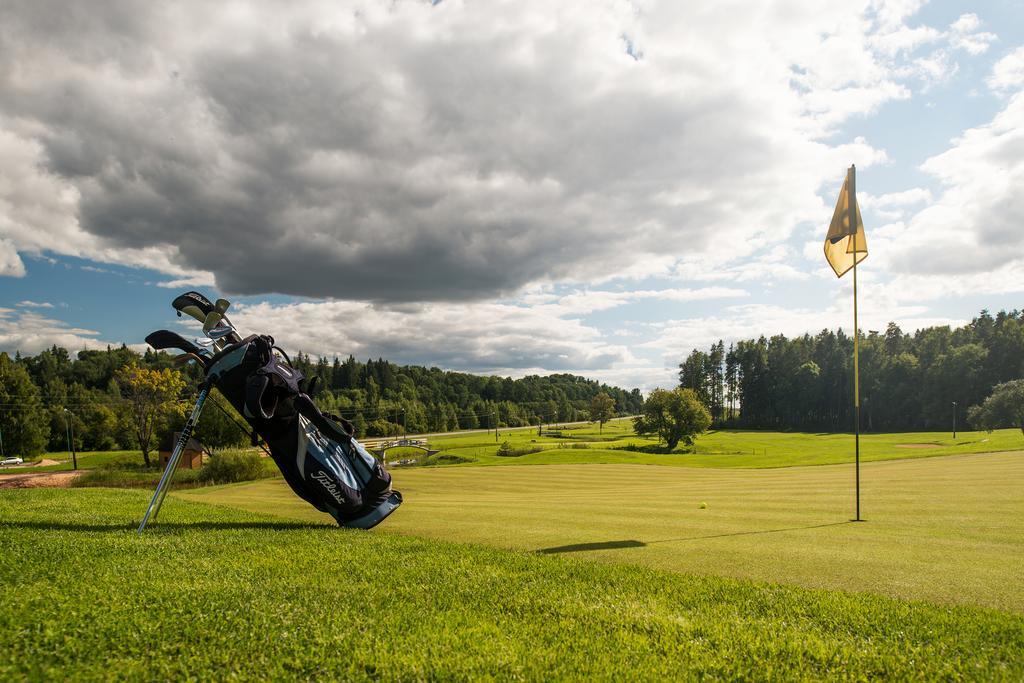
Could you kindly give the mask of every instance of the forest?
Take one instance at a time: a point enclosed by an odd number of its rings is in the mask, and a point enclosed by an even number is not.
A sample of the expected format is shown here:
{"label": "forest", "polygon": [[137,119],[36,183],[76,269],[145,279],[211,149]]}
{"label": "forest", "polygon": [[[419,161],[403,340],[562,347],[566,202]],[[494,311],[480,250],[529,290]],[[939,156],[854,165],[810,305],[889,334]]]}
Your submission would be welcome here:
{"label": "forest", "polygon": [[[907,334],[892,322],[883,330],[861,331],[859,356],[863,431],[946,430],[953,425],[954,416],[964,428],[968,409],[983,402],[997,384],[1024,377],[1024,313],[1018,311],[991,313],[983,311],[964,327],[935,326]],[[788,338],[783,335],[744,340],[728,345],[728,349],[721,340],[706,351],[694,350],[679,366],[680,385],[694,390],[709,409],[716,425],[739,428],[828,431],[853,431],[853,337],[840,329]]]}
{"label": "forest", "polygon": [[[586,419],[591,399],[602,392],[613,398],[616,415],[635,414],[644,402],[639,390],[628,391],[569,374],[515,378],[476,375],[415,366],[399,366],[386,360],[316,359],[301,353],[292,358],[294,366],[308,377],[320,377],[316,399],[321,408],[352,420],[360,437],[558,423]],[[148,351],[141,355],[126,347],[79,351],[73,357],[66,349],[55,346],[32,356],[0,354],[0,435],[9,453],[32,456],[41,452],[67,450],[69,440],[80,450],[103,450],[136,448],[120,370],[129,365],[181,374],[185,387],[177,401],[189,405],[201,375],[195,366],[176,366],[167,353]],[[223,446],[247,443],[247,436],[229,421],[242,419],[228,409],[228,415],[208,404],[196,431],[208,446]],[[184,421],[178,413],[153,434],[158,442]],[[214,403],[229,408],[215,393]]]}

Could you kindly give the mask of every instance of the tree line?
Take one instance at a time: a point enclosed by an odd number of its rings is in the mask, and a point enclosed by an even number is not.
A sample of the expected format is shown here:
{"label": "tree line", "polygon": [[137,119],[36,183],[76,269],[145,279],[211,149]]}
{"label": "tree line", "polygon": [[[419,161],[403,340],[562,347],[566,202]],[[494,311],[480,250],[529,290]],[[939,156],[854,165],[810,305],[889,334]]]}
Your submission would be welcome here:
{"label": "tree line", "polygon": [[602,392],[613,399],[616,414],[625,415],[637,412],[644,401],[639,389],[626,390],[570,374],[532,375],[513,380],[509,377],[483,376],[419,366],[399,366],[382,358],[360,362],[350,355],[343,362],[339,357],[314,359],[301,352],[293,359],[293,365],[309,378],[316,377],[322,390],[315,398],[322,408],[352,420],[359,435],[386,436],[409,432],[436,432],[499,427],[516,427],[588,419],[591,401]]}
{"label": "tree line", "polygon": [[[70,439],[77,450],[104,450],[138,448],[147,453],[183,422],[182,405],[187,405],[202,374],[195,366],[176,367],[167,353],[150,351],[140,354],[126,347],[81,351],[74,355],[56,345],[33,356],[0,354],[0,434],[6,454],[34,456],[44,451],[66,451]],[[616,415],[637,413],[644,400],[637,388],[629,391],[573,375],[529,376],[519,379],[475,375],[417,366],[400,366],[383,359],[359,361],[353,357],[325,359],[298,353],[292,364],[309,378],[318,377],[317,403],[325,410],[352,420],[360,437],[498,427],[515,427],[586,419],[593,400],[601,393],[611,398]],[[196,433],[210,446],[244,445],[248,438],[231,421],[243,422],[215,392],[213,399],[227,414],[208,404]],[[138,392],[148,382],[151,390],[175,393],[178,407],[161,412],[155,425],[139,420]],[[161,375],[130,372],[133,367]]]}
{"label": "tree line", "polygon": [[[981,404],[997,385],[1024,377],[1024,312],[1002,310],[994,316],[985,310],[964,327],[933,326],[907,334],[892,322],[882,331],[860,332],[861,429],[875,432],[949,429],[955,412],[963,425],[969,408]],[[695,350],[679,365],[679,386],[691,389],[708,408],[715,425],[740,428],[830,431],[853,431],[853,338],[842,330],[827,330],[792,338],[781,335],[739,341],[726,347],[721,340],[705,351]]]}

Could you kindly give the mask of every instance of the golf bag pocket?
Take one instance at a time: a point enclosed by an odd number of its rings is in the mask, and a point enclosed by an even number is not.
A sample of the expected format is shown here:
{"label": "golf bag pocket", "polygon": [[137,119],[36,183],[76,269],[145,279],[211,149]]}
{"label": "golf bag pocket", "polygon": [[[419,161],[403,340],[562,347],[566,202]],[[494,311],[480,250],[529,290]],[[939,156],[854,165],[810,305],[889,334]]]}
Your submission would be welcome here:
{"label": "golf bag pocket", "polygon": [[313,493],[326,510],[337,518],[341,515],[348,516],[358,512],[363,506],[363,489],[350,455],[342,442],[329,439],[306,417],[299,415],[297,450],[298,468],[308,490]]}
{"label": "golf bag pocket", "polygon": [[313,498],[312,502],[319,508],[332,514],[338,522],[343,524],[353,518],[365,514],[370,507],[377,503],[382,494],[390,491],[391,477],[378,460],[353,438],[335,439],[325,433],[311,420],[301,413],[298,419],[298,438],[296,467],[304,489]]}

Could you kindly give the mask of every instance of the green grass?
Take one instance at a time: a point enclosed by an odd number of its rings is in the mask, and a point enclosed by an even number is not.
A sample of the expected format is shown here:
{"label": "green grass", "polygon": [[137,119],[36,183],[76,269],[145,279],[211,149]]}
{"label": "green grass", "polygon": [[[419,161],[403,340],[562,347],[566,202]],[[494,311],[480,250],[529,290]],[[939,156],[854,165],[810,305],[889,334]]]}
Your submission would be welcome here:
{"label": "green grass", "polygon": [[247,678],[296,679],[696,679],[700,678],[785,680],[839,678],[1020,680],[1024,675],[1024,617],[975,607],[940,607],[885,598],[688,575],[413,538],[390,533],[358,532],[294,522],[169,499],[159,523],[140,538],[132,532],[148,498],[143,491],[92,490],[0,491],[0,634],[0,678],[161,680]]}
{"label": "green grass", "polygon": [[[155,469],[126,469],[102,467],[86,470],[84,474],[71,482],[71,486],[77,488],[99,487],[120,488],[155,488],[162,475],[162,471]],[[198,486],[200,482],[199,477],[200,470],[180,469],[175,473],[173,483],[175,488]]]}
{"label": "green grass", "polygon": [[[536,428],[501,430],[497,442],[493,433],[460,434],[429,438],[430,447],[468,461],[454,464],[495,465],[602,463],[658,464],[674,466],[728,468],[766,468],[841,463],[852,459],[852,434],[827,434],[761,431],[712,431],[699,437],[694,448],[680,447],[672,454],[648,453],[638,449],[658,446],[658,439],[635,436],[630,419],[621,419],[605,424],[601,431],[596,424],[557,428],[562,437],[539,436]],[[955,440],[946,432],[863,434],[861,453],[863,461],[916,458],[956,454],[1009,451],[1024,449],[1024,437],[1019,430],[1008,429],[991,432],[960,432]],[[79,469],[90,469],[112,465],[131,469],[143,465],[139,450],[78,453]],[[60,460],[56,465],[0,469],[0,474],[71,470],[72,464],[67,452],[45,454],[44,458]],[[388,450],[388,461],[411,458],[430,464],[453,464],[449,459],[426,458],[422,450],[410,448]],[[506,440],[516,449],[541,448],[541,452],[512,458],[496,456],[497,448]],[[155,451],[151,456],[155,463],[158,456]]]}
{"label": "green grass", "polygon": [[[976,604],[1024,613],[1024,587],[1020,582],[1024,556],[1024,453],[1002,453],[868,463],[862,467],[864,523],[849,523],[854,511],[852,466],[722,470],[630,465],[551,465],[540,467],[463,467],[398,469],[392,475],[406,502],[384,525],[386,532],[570,555],[609,562],[638,564],[666,570],[782,582],[810,587],[859,591],[952,604]],[[278,514],[297,519],[323,520],[324,516],[293,495],[282,480],[269,480],[248,485],[181,492],[180,497]]]}
{"label": "green grass", "polygon": [[[141,452],[137,450],[119,450],[115,451],[101,451],[77,453],[78,469],[91,469],[106,466],[143,467],[144,463]],[[69,471],[73,469],[73,460],[68,452],[45,453],[40,459],[58,460],[57,464],[41,466],[9,467],[0,469],[0,474],[8,474],[53,471]],[[158,453],[154,450],[150,455],[151,461],[155,463],[158,459]]]}
{"label": "green grass", "polygon": [[[655,438],[635,436],[630,420],[619,420],[606,424],[600,433],[597,425],[584,425],[561,429],[562,438],[538,435],[537,429],[500,431],[498,443],[493,434],[469,434],[430,438],[430,447],[448,454],[474,458],[470,465],[518,465],[588,463],[606,463],[657,464],[672,466],[725,468],[769,468],[849,462],[853,456],[853,435],[760,431],[713,431],[699,437],[691,450],[681,446],[672,454],[648,453],[641,450],[659,445]],[[919,458],[958,454],[1007,451],[1024,449],[1024,437],[1019,430],[1008,429],[991,432],[959,432],[955,441],[948,432],[865,434],[861,436],[861,456],[863,461]],[[514,458],[498,457],[496,453],[500,443],[507,440],[515,448],[542,447],[542,452]]]}

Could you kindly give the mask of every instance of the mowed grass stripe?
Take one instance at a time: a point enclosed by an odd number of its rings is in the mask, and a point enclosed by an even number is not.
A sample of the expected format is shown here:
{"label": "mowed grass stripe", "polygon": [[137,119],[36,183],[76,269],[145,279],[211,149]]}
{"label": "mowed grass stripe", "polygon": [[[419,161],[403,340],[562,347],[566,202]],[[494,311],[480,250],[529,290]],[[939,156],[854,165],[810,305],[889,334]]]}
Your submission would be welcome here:
{"label": "mowed grass stripe", "polygon": [[[853,523],[853,469],[851,465],[757,470],[718,470],[626,465],[554,465],[507,468],[432,468],[395,471],[395,482],[407,501],[379,531],[524,550],[576,555],[582,558],[643,565],[673,571],[744,578],[821,588],[861,591],[948,604],[971,604],[1024,612],[1024,589],[1019,580],[1024,561],[1024,453],[1003,453],[867,463],[862,468],[863,523]],[[291,495],[283,482],[273,480],[232,487],[181,492],[182,497],[301,519],[325,521],[326,517]]]}
{"label": "mowed grass stripe", "polygon": [[720,678],[733,680],[908,679],[1019,680],[1024,674],[1024,616],[968,607],[938,607],[871,596],[809,590],[523,553],[388,534],[327,528],[178,500],[168,501],[159,524],[139,538],[133,528],[147,501],[146,492],[102,490],[0,491],[0,569],[8,579],[0,587],[0,629],[6,640],[0,651],[0,678],[172,680],[188,679],[474,679],[487,678],[631,680]]}

